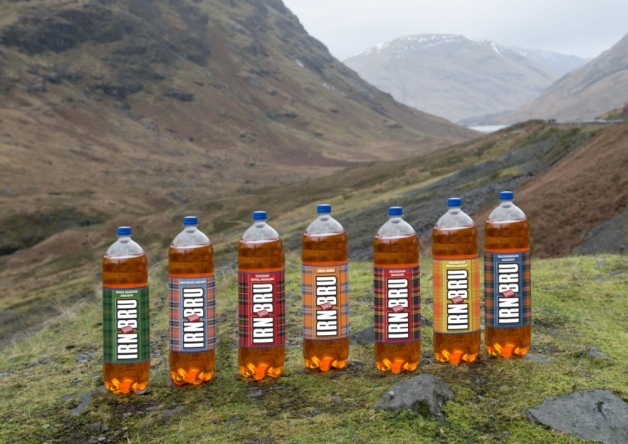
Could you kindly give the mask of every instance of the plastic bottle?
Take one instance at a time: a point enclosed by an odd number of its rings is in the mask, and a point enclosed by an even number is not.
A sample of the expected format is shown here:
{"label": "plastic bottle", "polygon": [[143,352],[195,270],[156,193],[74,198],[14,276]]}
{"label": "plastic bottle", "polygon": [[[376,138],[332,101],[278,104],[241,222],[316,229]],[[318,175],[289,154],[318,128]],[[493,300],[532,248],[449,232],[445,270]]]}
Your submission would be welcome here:
{"label": "plastic bottle", "polygon": [[461,361],[473,362],[478,355],[481,341],[480,326],[480,287],[477,230],[471,218],[461,210],[462,200],[458,198],[449,198],[448,203],[449,210],[438,221],[432,232],[434,332],[434,346],[436,359],[441,362],[449,362],[457,366]]}
{"label": "plastic bottle", "polygon": [[398,374],[403,370],[414,371],[418,366],[421,352],[420,339],[420,289],[419,244],[418,236],[412,227],[402,219],[403,211],[401,207],[392,207],[388,209],[389,220],[379,230],[374,239],[374,277],[375,299],[375,357],[377,369]]}
{"label": "plastic bottle", "polygon": [[238,359],[240,374],[244,377],[251,377],[256,380],[261,380],[267,376],[275,378],[279,377],[283,370],[285,354],[285,262],[283,244],[277,232],[267,224],[267,215],[265,211],[255,211],[253,215],[253,224],[243,235],[238,246],[238,309],[239,337]]}
{"label": "plastic bottle", "polygon": [[531,285],[529,223],[524,213],[513,203],[514,195],[510,190],[499,193],[500,205],[492,211],[485,225],[485,317],[486,321],[485,338],[488,353],[495,356],[500,355],[508,359],[513,355],[523,356],[528,352],[531,340]]}
{"label": "plastic bottle", "polygon": [[348,359],[349,348],[348,329],[348,260],[347,237],[342,225],[331,217],[331,204],[320,204],[317,208],[318,217],[307,228],[302,237],[303,319],[303,354],[306,367],[326,372],[332,368],[341,369],[345,367]]}
{"label": "plastic bottle", "polygon": [[124,226],[117,229],[118,240],[110,246],[102,260],[104,362],[103,366],[104,382],[107,389],[115,394],[126,394],[132,392],[143,392],[147,387],[150,365],[150,332],[147,258],[142,248],[131,239],[132,229]]}
{"label": "plastic bottle", "polygon": [[176,236],[169,248],[169,318],[170,350],[169,359],[171,380],[177,385],[192,384],[197,385],[212,379],[215,365],[215,309],[213,247],[207,236],[198,229],[198,219],[194,216],[183,217],[184,230]]}

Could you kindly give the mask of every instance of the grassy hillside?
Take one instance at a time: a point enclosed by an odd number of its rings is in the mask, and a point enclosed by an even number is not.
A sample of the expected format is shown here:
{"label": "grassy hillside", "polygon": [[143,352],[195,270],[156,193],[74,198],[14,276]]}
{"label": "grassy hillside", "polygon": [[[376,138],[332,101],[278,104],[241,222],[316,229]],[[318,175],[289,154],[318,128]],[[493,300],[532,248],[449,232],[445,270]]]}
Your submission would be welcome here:
{"label": "grassy hillside", "polygon": [[[101,311],[98,303],[85,303],[71,309],[40,332],[5,348],[0,355],[0,422],[0,442],[85,442],[102,436],[112,442],[396,442],[444,442],[463,443],[486,442],[580,442],[576,439],[527,422],[526,411],[546,398],[581,389],[609,389],[628,401],[624,364],[628,358],[628,335],[624,315],[628,309],[628,262],[624,256],[594,256],[533,261],[533,358],[512,360],[489,358],[483,350],[476,364],[456,367],[434,363],[432,352],[431,261],[422,260],[423,353],[418,373],[431,373],[452,386],[456,399],[445,406],[445,424],[413,413],[390,414],[369,409],[390,386],[412,375],[392,376],[379,373],[374,367],[372,346],[352,344],[347,371],[314,374],[302,369],[300,341],[300,265],[297,255],[288,255],[287,272],[288,341],[286,374],[275,381],[256,383],[239,379],[236,367],[236,275],[232,272],[219,275],[217,283],[218,345],[217,378],[203,387],[174,388],[168,384],[167,347],[166,262],[157,260],[152,250],[150,275],[152,328],[151,391],[146,395],[121,397],[92,391],[102,385]],[[351,262],[351,333],[372,324],[372,280],[370,263]],[[609,358],[588,358],[590,347],[601,349]],[[96,292],[98,266],[91,267],[92,290]]]}

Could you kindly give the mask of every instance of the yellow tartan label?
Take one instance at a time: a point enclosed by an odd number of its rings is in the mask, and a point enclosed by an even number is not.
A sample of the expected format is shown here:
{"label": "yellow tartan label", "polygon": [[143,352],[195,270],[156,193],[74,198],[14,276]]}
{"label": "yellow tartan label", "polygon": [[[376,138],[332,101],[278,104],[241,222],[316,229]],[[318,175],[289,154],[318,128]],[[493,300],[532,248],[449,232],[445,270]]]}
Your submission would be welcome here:
{"label": "yellow tartan label", "polygon": [[479,258],[472,259],[446,260],[433,259],[433,308],[434,316],[433,331],[439,333],[466,333],[478,331],[480,327],[480,289]]}

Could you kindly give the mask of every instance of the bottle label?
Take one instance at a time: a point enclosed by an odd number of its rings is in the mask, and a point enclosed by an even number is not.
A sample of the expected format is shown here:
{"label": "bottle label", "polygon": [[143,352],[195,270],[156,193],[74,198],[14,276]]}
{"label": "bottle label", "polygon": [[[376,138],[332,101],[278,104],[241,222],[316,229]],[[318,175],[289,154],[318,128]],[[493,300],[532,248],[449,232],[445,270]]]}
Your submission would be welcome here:
{"label": "bottle label", "polygon": [[309,340],[330,340],[348,337],[349,328],[348,315],[349,308],[348,303],[348,263],[337,265],[317,266],[302,265],[303,319],[303,338]]}
{"label": "bottle label", "polygon": [[485,322],[487,327],[502,328],[510,328],[531,325],[531,280],[530,251],[513,253],[485,253]]}
{"label": "bottle label", "polygon": [[375,318],[374,329],[376,342],[393,343],[416,341],[420,340],[420,270],[419,266],[403,268],[374,268],[375,310]]}
{"label": "bottle label", "polygon": [[215,349],[216,337],[214,282],[214,274],[209,274],[196,277],[181,278],[169,275],[169,308],[170,318],[169,323],[170,345],[170,351],[177,352],[203,352]]}
{"label": "bottle label", "polygon": [[149,310],[149,291],[147,286],[134,288],[109,288],[103,287],[103,327],[104,349],[104,362],[118,364],[128,364],[146,361],[150,359],[150,333]]}
{"label": "bottle label", "polygon": [[437,333],[466,333],[478,331],[480,327],[480,289],[479,258],[471,259],[449,260],[433,259],[433,315],[434,319],[433,330]]}
{"label": "bottle label", "polygon": [[282,270],[277,272],[238,272],[238,311],[239,347],[268,347],[283,346],[285,342],[285,272]]}

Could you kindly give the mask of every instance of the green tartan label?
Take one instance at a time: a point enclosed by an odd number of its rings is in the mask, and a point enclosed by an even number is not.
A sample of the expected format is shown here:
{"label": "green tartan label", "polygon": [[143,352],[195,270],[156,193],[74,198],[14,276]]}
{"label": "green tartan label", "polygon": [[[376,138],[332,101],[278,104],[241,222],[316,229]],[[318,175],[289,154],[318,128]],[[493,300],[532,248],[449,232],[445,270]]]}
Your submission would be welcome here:
{"label": "green tartan label", "polygon": [[149,291],[147,287],[116,289],[103,287],[103,324],[104,362],[117,364],[128,363],[136,363],[150,360],[150,333],[149,310]]}

